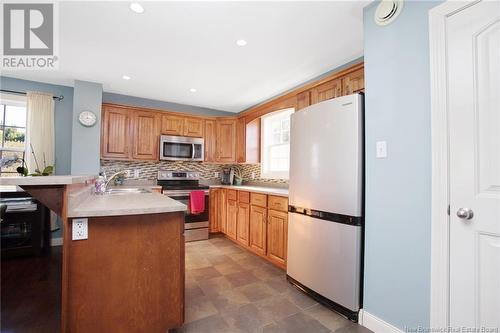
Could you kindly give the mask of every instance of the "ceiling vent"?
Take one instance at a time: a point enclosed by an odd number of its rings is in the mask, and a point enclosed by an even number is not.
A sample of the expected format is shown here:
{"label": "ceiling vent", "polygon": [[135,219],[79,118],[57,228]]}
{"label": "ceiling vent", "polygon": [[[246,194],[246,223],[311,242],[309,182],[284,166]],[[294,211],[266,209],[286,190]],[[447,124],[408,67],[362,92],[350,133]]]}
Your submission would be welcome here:
{"label": "ceiling vent", "polygon": [[397,18],[403,8],[403,0],[382,0],[377,7],[375,13],[374,19],[376,24],[381,26],[385,26],[389,24]]}

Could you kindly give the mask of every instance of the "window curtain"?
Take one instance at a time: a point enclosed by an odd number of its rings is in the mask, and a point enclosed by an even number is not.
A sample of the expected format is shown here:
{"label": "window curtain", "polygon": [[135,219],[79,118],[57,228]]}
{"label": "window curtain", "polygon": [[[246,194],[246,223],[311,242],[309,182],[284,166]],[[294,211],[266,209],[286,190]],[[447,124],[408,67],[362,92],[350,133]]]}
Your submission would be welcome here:
{"label": "window curtain", "polygon": [[[54,100],[51,94],[36,92],[27,92],[27,152],[25,158],[29,173],[33,173],[38,168],[42,172],[45,167],[50,165],[54,166],[55,158],[54,112]],[[33,155],[33,151],[36,156],[36,161]],[[36,162],[38,162],[38,167]]]}

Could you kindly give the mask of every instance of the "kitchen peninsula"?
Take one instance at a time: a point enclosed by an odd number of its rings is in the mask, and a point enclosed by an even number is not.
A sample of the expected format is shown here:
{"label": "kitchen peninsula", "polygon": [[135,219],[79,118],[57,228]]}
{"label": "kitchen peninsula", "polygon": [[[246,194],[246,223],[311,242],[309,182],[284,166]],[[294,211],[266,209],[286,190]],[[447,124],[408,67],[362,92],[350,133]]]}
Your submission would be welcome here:
{"label": "kitchen peninsula", "polygon": [[[184,320],[184,247],[183,224],[186,205],[157,193],[136,191],[129,193],[94,195],[92,191],[95,176],[49,176],[45,177],[12,177],[0,179],[0,185],[17,185],[53,211],[63,220],[63,246],[61,332],[165,332],[169,329],[181,326]],[[87,226],[87,234],[77,241],[73,225],[77,222]]]}

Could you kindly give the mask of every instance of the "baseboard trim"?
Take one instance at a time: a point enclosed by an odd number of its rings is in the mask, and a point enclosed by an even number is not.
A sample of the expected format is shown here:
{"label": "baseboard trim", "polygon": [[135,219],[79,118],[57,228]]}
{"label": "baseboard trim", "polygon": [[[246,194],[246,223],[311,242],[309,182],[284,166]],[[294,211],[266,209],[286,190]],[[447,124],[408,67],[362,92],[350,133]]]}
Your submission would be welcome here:
{"label": "baseboard trim", "polygon": [[405,333],[398,328],[371,314],[361,309],[359,316],[359,324],[369,329],[375,333]]}
{"label": "baseboard trim", "polygon": [[56,246],[61,246],[63,245],[63,241],[62,237],[58,237],[60,238],[52,238],[50,242],[50,245],[51,247]]}

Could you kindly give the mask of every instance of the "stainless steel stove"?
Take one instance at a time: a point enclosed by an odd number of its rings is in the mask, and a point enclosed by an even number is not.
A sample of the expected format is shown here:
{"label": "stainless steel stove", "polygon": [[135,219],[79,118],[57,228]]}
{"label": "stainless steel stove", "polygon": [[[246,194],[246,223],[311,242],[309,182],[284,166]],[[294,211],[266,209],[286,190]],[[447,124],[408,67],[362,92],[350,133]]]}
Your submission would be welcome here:
{"label": "stainless steel stove", "polygon": [[[199,184],[199,172],[161,170],[158,173],[157,184],[162,186],[162,193],[175,200],[182,202],[188,206],[188,210],[185,216],[185,229],[184,233],[186,242],[208,239],[209,215],[209,187],[204,185]],[[205,208],[203,212],[199,214],[192,214],[189,208],[189,201],[190,193],[195,190],[203,190],[205,193]]]}

